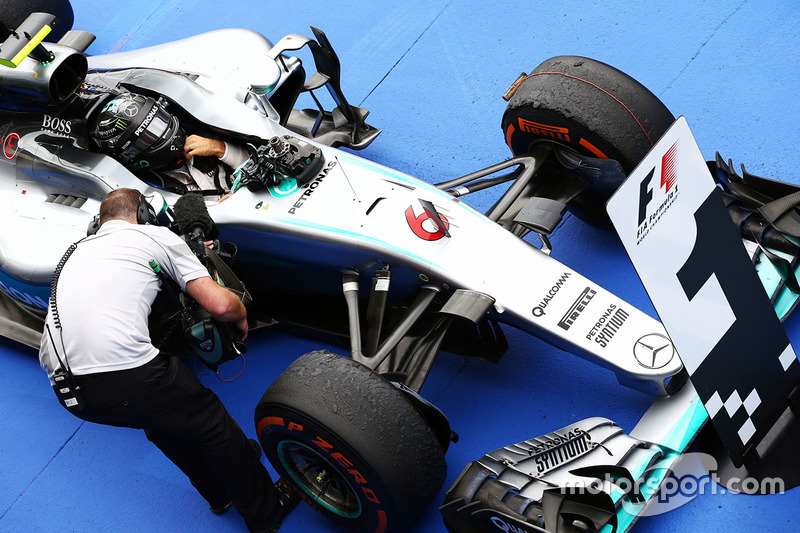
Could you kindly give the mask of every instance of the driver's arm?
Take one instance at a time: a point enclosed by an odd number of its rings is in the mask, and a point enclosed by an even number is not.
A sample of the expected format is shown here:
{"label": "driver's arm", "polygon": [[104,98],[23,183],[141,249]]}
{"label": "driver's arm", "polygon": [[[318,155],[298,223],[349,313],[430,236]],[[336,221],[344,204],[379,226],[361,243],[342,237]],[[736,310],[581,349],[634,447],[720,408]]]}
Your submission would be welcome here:
{"label": "driver's arm", "polygon": [[219,140],[204,137],[197,135],[191,135],[186,138],[184,145],[184,157],[189,158],[195,156],[214,156],[221,159],[226,153],[226,147],[225,143]]}
{"label": "driver's arm", "polygon": [[242,341],[247,337],[248,330],[246,309],[236,294],[230,290],[221,286],[208,276],[204,276],[192,280],[186,283],[186,292],[216,319],[222,322],[232,322],[242,332]]}
{"label": "driver's arm", "polygon": [[223,163],[233,169],[235,169],[249,159],[249,153],[245,147],[235,144],[227,143],[219,140],[203,137],[195,134],[187,137],[184,146],[184,155],[187,159],[194,156],[215,156]]}

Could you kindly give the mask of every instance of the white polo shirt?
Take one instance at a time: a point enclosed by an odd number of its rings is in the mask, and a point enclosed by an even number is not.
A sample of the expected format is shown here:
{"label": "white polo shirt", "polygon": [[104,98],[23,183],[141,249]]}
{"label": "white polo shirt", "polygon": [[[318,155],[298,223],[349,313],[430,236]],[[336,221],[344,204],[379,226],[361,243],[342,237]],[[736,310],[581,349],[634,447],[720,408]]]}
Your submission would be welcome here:
{"label": "white polo shirt", "polygon": [[75,375],[81,375],[136,368],[150,361],[159,353],[149,338],[148,319],[152,304],[160,289],[161,283],[150,265],[152,259],[184,289],[187,282],[209,274],[182,239],[166,228],[156,226],[131,224],[120,220],[112,220],[103,224],[97,234],[82,241],[65,264],[57,284],[57,309],[61,325],[60,330],[54,321],[52,303],[48,310],[39,356],[41,365],[47,372],[52,384],[53,370],[59,366],[56,352],[63,362],[66,356],[68,365]]}

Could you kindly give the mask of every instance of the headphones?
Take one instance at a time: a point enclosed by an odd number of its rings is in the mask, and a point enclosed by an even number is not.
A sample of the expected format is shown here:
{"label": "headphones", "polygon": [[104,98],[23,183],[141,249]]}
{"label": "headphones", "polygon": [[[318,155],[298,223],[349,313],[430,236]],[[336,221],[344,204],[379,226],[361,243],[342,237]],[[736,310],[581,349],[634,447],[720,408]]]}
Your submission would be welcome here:
{"label": "headphones", "polygon": [[[144,195],[140,193],[138,202],[136,219],[138,224],[143,225],[143,224],[160,225],[158,217],[154,208],[147,200]],[[96,234],[100,227],[100,215],[96,214],[91,221],[87,229],[87,237]]]}
{"label": "headphones", "polygon": [[154,209],[146,199],[143,194],[140,193],[139,198],[139,202],[137,210],[137,224],[148,224],[155,225],[159,223]]}

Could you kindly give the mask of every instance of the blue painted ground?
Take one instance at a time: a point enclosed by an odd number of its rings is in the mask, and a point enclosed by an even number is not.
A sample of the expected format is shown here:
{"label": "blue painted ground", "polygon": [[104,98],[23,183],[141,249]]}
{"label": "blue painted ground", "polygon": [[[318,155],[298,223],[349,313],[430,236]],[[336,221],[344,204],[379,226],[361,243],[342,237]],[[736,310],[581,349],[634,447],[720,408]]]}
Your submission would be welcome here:
{"label": "blue painted ground", "polygon": [[[134,0],[113,4],[74,0],[75,27],[98,35],[89,53],[129,50],[224,27],[247,27],[276,40],[287,33],[309,33],[309,24],[324,29],[343,61],[343,87],[351,103],[371,109],[370,123],[385,130],[376,142],[360,155],[432,182],[461,175],[509,157],[499,129],[504,105],[501,95],[518,74],[557,54],[587,55],[618,67],[646,85],[677,115],[686,116],[706,159],[718,151],[755,173],[800,184],[794,149],[800,140],[800,37],[800,5],[788,0],[641,2],[562,2],[415,0],[396,2],[298,0],[221,2],[206,0]],[[0,436],[0,531],[214,532],[245,531],[238,515],[213,516],[184,477],[137,431],[81,423],[58,406],[32,350],[8,341],[0,341],[0,415],[5,423]],[[498,365],[442,354],[422,393],[447,414],[462,440],[448,451],[448,488],[465,464],[498,447],[548,432],[588,416],[607,416],[629,430],[648,405],[648,398],[619,386],[611,373],[510,330],[510,350]],[[800,488],[769,497],[705,494],[671,513],[639,521],[636,531],[796,531],[795,518],[800,501]],[[557,258],[653,315],[652,307],[617,238],[569,216],[552,240]],[[215,390],[251,437],[253,407],[272,380],[295,358],[325,344],[266,329],[252,335],[246,370],[238,381],[225,384],[206,374],[201,379]],[[303,505],[288,518],[282,531],[337,531],[330,524]],[[434,504],[414,530],[429,533],[445,531]],[[796,347],[800,338],[800,318],[794,316],[785,325]],[[485,210],[494,199],[488,195],[470,202]]]}

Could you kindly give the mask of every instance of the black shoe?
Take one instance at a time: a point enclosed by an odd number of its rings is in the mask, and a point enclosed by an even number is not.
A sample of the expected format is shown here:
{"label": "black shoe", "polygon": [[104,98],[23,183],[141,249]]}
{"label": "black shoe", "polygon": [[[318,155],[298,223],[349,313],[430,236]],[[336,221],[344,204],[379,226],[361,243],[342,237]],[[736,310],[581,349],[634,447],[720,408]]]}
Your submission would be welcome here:
{"label": "black shoe", "polygon": [[279,479],[274,485],[277,493],[278,503],[273,519],[269,526],[265,529],[265,533],[276,533],[280,527],[282,522],[286,515],[296,507],[300,500],[299,495],[288,482],[283,479]]}
{"label": "black shoe", "polygon": [[210,505],[209,508],[212,513],[217,514],[222,514],[226,512],[232,506],[233,502],[229,500],[225,503],[219,506]]}

